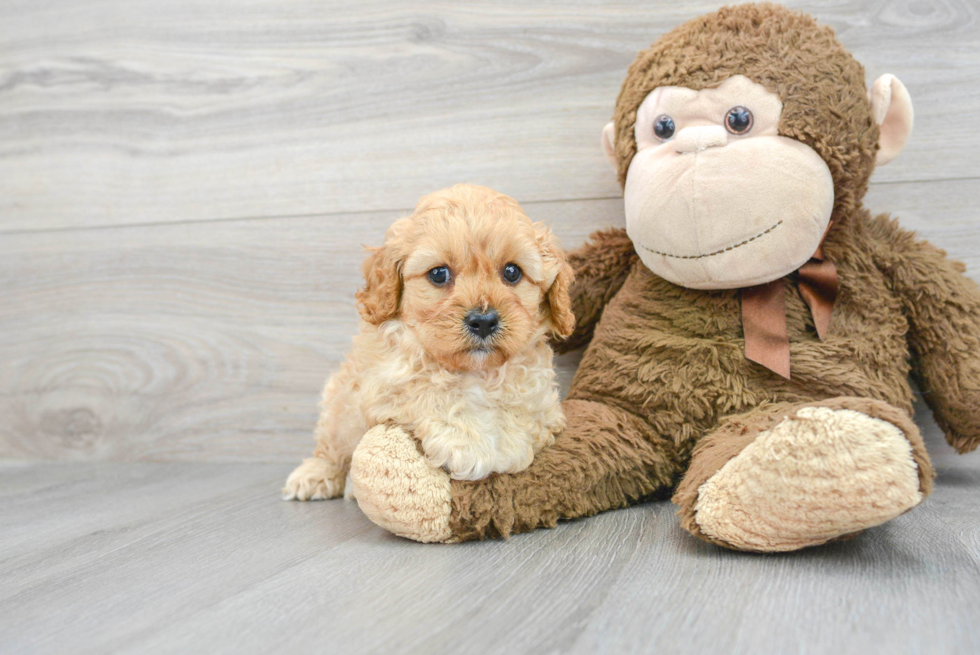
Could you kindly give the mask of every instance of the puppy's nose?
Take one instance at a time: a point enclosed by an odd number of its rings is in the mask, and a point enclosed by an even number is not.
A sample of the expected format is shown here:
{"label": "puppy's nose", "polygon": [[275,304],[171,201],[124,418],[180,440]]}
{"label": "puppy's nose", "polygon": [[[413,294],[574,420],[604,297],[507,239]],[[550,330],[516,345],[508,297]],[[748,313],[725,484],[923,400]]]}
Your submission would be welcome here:
{"label": "puppy's nose", "polygon": [[499,313],[492,309],[486,312],[481,312],[477,310],[473,310],[465,316],[464,321],[470,333],[484,340],[498,331],[499,327]]}

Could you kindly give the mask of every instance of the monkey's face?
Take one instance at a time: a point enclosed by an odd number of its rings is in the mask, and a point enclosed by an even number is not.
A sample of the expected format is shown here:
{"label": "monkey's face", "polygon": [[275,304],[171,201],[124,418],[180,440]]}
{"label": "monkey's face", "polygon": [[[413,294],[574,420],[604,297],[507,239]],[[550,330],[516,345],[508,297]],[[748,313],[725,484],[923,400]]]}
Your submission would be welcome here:
{"label": "monkey's face", "polygon": [[624,189],[627,231],[643,263],[658,275],[678,285],[698,289],[738,288],[769,282],[800,268],[814,253],[827,230],[834,206],[834,183],[828,165],[811,147],[778,133],[783,105],[777,94],[739,74],[710,89],[698,91],[676,86],[659,87],[649,94],[638,108],[635,125],[636,153],[629,166]]}
{"label": "monkey's face", "polygon": [[864,69],[834,36],[833,31],[800,12],[769,3],[746,3],[721,9],[682,24],[640,53],[629,70],[617,100],[614,122],[604,127],[602,143],[624,187],[627,230],[641,259],[653,272],[676,284],[699,289],[739,288],[773,281],[798,269],[814,254],[833,220],[833,230],[843,230],[860,205],[874,167],[896,158],[909,139],[914,114],[907,90],[895,76],[884,74],[867,90]]}

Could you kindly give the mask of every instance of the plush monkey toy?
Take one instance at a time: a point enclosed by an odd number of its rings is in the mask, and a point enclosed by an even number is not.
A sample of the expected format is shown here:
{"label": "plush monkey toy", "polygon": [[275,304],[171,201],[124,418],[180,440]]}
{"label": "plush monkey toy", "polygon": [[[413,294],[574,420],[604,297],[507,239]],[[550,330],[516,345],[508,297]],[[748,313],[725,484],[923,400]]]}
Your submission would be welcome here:
{"label": "plush monkey toy", "polygon": [[362,508],[379,525],[414,540],[446,542],[504,536],[672,494],[683,527],[701,539],[744,551],[789,551],[838,539],[885,522],[917,505],[930,492],[933,470],[912,416],[911,371],[951,445],[962,453],[975,449],[980,438],[980,291],[942,251],[903,230],[887,216],[873,216],[861,205],[873,167],[897,156],[910,136],[913,107],[900,81],[886,74],[866,90],[863,70],[832,34],[807,15],[767,3],[729,7],[689,22],[662,37],[631,65],[603,140],[625,191],[626,230],[601,231],[571,257],[577,277],[572,292],[578,327],[563,349],[588,345],[565,405],[567,429],[523,473],[461,483],[426,465],[409,438],[397,429],[379,429],[367,437],[354,457],[351,481]]}

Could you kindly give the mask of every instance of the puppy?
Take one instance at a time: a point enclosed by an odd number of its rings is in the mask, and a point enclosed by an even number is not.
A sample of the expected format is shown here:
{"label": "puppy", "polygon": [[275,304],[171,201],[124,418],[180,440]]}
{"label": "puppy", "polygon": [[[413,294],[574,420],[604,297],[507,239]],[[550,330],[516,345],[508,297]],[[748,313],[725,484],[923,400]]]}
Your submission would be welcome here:
{"label": "puppy", "polygon": [[376,424],[396,424],[414,435],[431,465],[445,468],[454,479],[476,480],[493,473],[521,472],[564,426],[548,337],[567,337],[575,326],[568,293],[573,274],[559,243],[546,226],[532,223],[515,200],[485,187],[459,185],[423,197],[412,214],[389,227],[383,247],[372,249],[362,268],[367,285],[356,294],[362,320],[349,357],[324,387],[314,453],[290,474],[282,493],[286,499],[314,500],[341,496],[353,452],[360,438]]}

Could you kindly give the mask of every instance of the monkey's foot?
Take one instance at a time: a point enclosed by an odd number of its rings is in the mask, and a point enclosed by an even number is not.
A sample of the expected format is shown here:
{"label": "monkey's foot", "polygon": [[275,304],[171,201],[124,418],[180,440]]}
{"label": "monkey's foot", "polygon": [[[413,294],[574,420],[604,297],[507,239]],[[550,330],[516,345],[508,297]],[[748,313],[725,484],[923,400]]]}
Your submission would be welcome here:
{"label": "monkey's foot", "polygon": [[746,551],[789,551],[824,543],[885,522],[918,505],[924,497],[912,444],[905,432],[894,424],[852,409],[811,406],[801,408],[769,429],[762,432],[699,487],[693,509],[699,535],[722,545]]}
{"label": "monkey's foot", "polygon": [[432,467],[419,451],[415,440],[401,428],[379,425],[366,432],[354,452],[349,476],[353,494],[363,512],[377,525],[397,535],[425,543],[453,541],[449,522],[452,501],[449,475],[441,469]]}
{"label": "monkey's foot", "polygon": [[326,460],[318,457],[306,458],[290,475],[282,491],[283,500],[322,500],[338,497],[343,493],[345,481],[345,474],[334,465]]}

